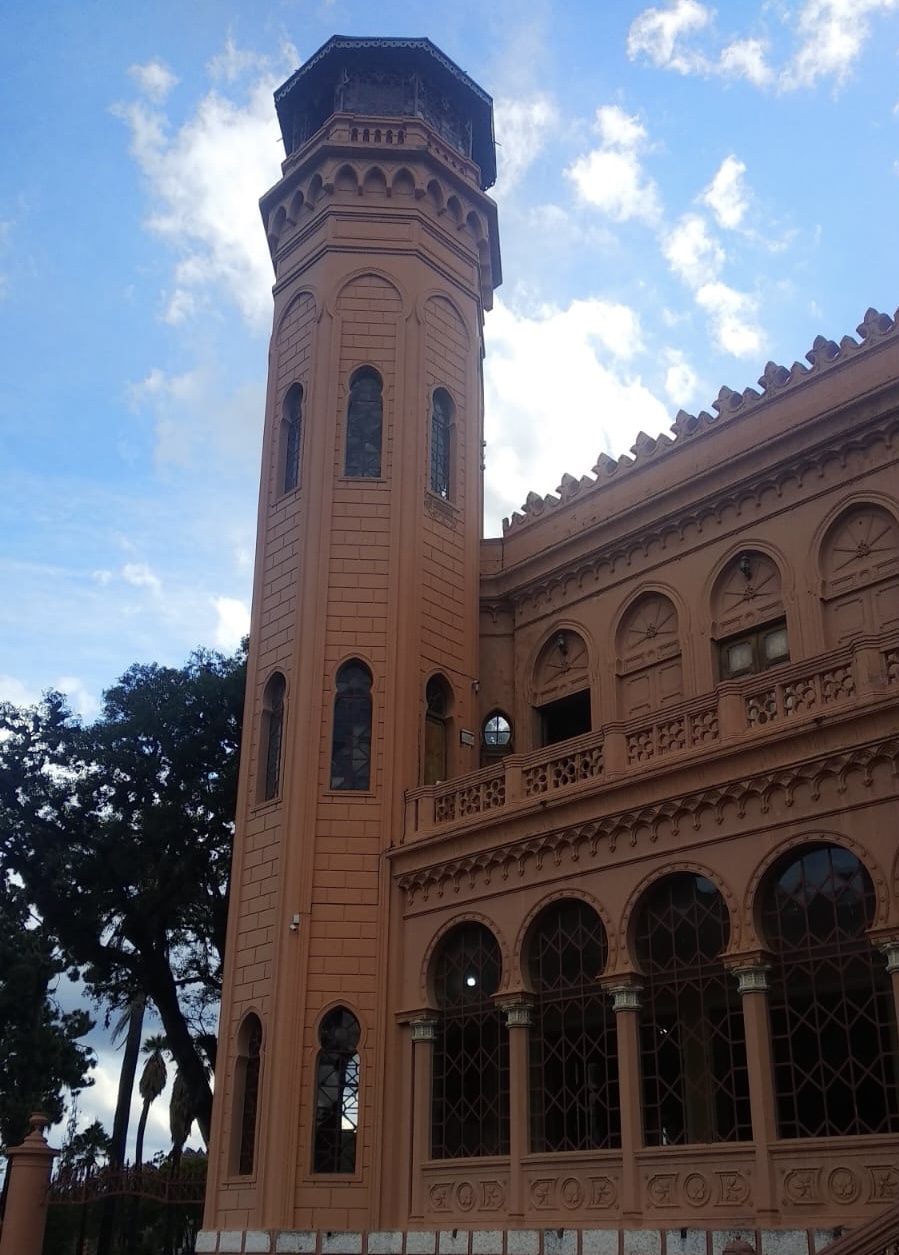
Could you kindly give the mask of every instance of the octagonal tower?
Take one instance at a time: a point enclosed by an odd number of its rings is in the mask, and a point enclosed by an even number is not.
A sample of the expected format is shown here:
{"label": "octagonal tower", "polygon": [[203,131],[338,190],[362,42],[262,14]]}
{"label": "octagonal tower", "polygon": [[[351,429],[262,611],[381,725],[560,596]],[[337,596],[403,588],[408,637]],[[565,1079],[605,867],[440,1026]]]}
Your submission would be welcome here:
{"label": "octagonal tower", "polygon": [[207,1231],[236,1234],[231,1249],[268,1249],[263,1231],[359,1231],[402,1227],[408,1220],[412,1154],[411,1079],[397,1070],[403,1041],[391,981],[392,927],[386,852],[403,841],[404,791],[478,766],[470,729],[477,726],[478,554],[482,515],[482,320],[501,277],[495,205],[484,193],[496,174],[491,99],[428,40],[334,37],[275,93],[286,154],[281,179],[260,201],[275,277],[243,752],[206,1218]]}

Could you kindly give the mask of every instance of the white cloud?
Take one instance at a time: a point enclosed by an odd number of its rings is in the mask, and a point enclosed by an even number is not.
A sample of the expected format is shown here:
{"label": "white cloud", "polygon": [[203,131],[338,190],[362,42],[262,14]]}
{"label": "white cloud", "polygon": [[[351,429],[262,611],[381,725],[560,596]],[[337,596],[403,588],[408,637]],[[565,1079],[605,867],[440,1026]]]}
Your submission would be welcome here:
{"label": "white cloud", "polygon": [[709,185],[700,196],[700,200],[711,209],[719,225],[727,229],[734,229],[740,226],[748,208],[748,196],[743,177],[747,168],[744,163],[731,154],[725,158]]}
{"label": "white cloud", "polygon": [[633,60],[643,53],[656,67],[673,70],[683,74],[706,70],[709,64],[700,53],[683,45],[683,37],[707,28],[712,21],[713,11],[694,0],[676,0],[667,9],[651,8],[638,15],[630,26],[627,42],[628,56]]}
{"label": "white cloud", "polygon": [[149,589],[153,595],[160,595],[162,587],[160,580],[146,563],[125,563],[121,570],[121,575],[125,582],[135,587]]}
{"label": "white cloud", "polygon": [[668,349],[664,355],[669,364],[665,376],[665,393],[672,405],[678,408],[686,408],[696,397],[699,384],[698,376],[690,364],[686,361],[682,352],[674,349]]}
{"label": "white cloud", "polygon": [[161,103],[179,81],[176,75],[160,62],[155,60],[141,65],[131,65],[128,72],[136,82],[140,90],[152,101]]}
{"label": "white cloud", "polygon": [[[146,180],[152,204],[146,227],[167,241],[177,256],[172,287],[167,294],[164,319],[176,324],[196,315],[218,290],[223,290],[253,328],[262,330],[270,318],[272,269],[258,210],[259,192],[279,179],[282,150],[271,94],[285,75],[284,63],[272,66],[254,54],[240,52],[230,43],[212,69],[227,79],[250,66],[261,71],[242,104],[212,90],[199,103],[193,115],[173,131],[163,110],[143,100],[114,108],[131,131],[131,151]],[[285,48],[281,53],[294,67],[297,54]]]}
{"label": "white cloud", "polygon": [[762,351],[763,335],[757,323],[758,303],[756,298],[749,294],[740,292],[721,282],[711,282],[702,286],[695,294],[696,303],[708,314],[713,338],[720,349],[737,357],[756,359]]}
{"label": "white cloud", "polygon": [[756,87],[765,87],[773,81],[774,74],[767,61],[767,43],[757,38],[747,38],[733,41],[721,51],[716,70],[724,78],[745,79]]}
{"label": "white cloud", "polygon": [[530,490],[544,494],[554,488],[565,471],[579,477],[589,472],[601,451],[621,452],[630,446],[638,430],[659,431],[671,422],[666,409],[644,384],[631,363],[644,351],[642,333],[636,313],[628,306],[592,299],[574,302],[566,308],[544,307],[528,312],[516,312],[498,301],[486,325],[488,349],[485,361],[486,410],[488,422],[486,514],[487,532],[497,532],[501,518],[519,508]]}
{"label": "white cloud", "polygon": [[63,693],[68,697],[70,705],[74,712],[86,719],[90,720],[99,713],[100,703],[96,695],[88,690],[84,684],[78,677],[62,676],[53,683],[51,687]]}
{"label": "white cloud", "polygon": [[498,167],[498,192],[507,193],[518,183],[532,163],[537,159],[559,122],[558,110],[552,99],[544,92],[528,98],[500,98],[495,102],[494,111]]}
{"label": "white cloud", "polygon": [[832,77],[839,85],[847,78],[871,34],[869,15],[899,8],[899,0],[805,0],[798,14],[796,28],[800,43],[796,53],[781,75],[781,86],[785,89],[813,86],[819,79]]}
{"label": "white cloud", "polygon": [[[223,80],[231,84],[248,73],[261,74],[266,72],[270,64],[269,57],[247,49],[240,49],[229,34],[222,52],[211,58],[207,65],[207,72],[212,80]],[[290,47],[288,55],[295,68],[299,59],[294,49]],[[289,50],[282,49],[282,55]]]}
{"label": "white cloud", "polygon": [[682,216],[672,229],[662,239],[662,251],[673,272],[693,289],[716,279],[725,260],[725,253],[718,240],[709,233],[705,219],[697,214],[689,213]]}
{"label": "white cloud", "polygon": [[250,623],[249,607],[242,600],[220,596],[211,599],[217,615],[217,621],[214,634],[214,641],[216,648],[227,653],[233,652],[249,631]]}
{"label": "white cloud", "polygon": [[660,213],[658,190],[653,180],[642,169],[639,153],[647,146],[647,132],[637,117],[629,115],[617,105],[607,105],[597,109],[595,127],[600,137],[600,146],[576,159],[565,172],[574,184],[581,199],[617,222],[637,219],[652,223],[658,220]]}
{"label": "white cloud", "polygon": [[7,674],[0,674],[0,701],[5,701],[21,707],[36,705],[40,700],[41,694],[15,677]]}

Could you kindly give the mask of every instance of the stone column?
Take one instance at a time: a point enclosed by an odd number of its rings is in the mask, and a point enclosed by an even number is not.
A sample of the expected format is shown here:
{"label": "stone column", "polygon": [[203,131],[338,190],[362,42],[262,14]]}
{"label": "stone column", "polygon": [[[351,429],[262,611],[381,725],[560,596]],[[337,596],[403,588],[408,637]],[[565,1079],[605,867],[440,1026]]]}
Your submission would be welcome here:
{"label": "stone column", "polygon": [[616,1022],[621,1118],[622,1178],[620,1200],[622,1220],[637,1218],[641,1215],[640,1186],[636,1154],[643,1146],[642,1103],[642,1078],[640,1054],[640,1013],[642,986],[634,979],[607,986],[607,992],[612,996]]}
{"label": "stone column", "polygon": [[437,1020],[432,1016],[420,1016],[410,1021],[410,1032],[413,1056],[412,1083],[412,1123],[410,1217],[417,1220],[423,1218],[424,1206],[424,1190],[422,1166],[430,1158],[431,1106],[433,1078],[433,1059]]}
{"label": "stone column", "polygon": [[892,984],[894,1007],[897,1022],[899,1026],[899,938],[887,940],[883,940],[876,943],[876,948],[880,950],[886,960],[886,969],[890,976]]}
{"label": "stone column", "polygon": [[500,1004],[505,1014],[509,1037],[509,1154],[510,1160],[507,1214],[516,1219],[523,1217],[523,1203],[525,1183],[523,1177],[523,1160],[529,1151],[530,1090],[529,1083],[529,1034],[532,1006],[529,1000],[518,997],[513,1000],[505,1000]]}
{"label": "stone column", "polygon": [[762,1219],[773,1217],[777,1210],[773,1169],[770,1153],[771,1145],[778,1136],[768,1002],[768,975],[770,966],[758,959],[731,964],[730,969],[737,980],[742,1001],[755,1164],[755,1206],[757,1215]]}
{"label": "stone column", "polygon": [[58,1152],[49,1147],[42,1134],[42,1129],[49,1123],[47,1115],[36,1113],[30,1117],[31,1132],[20,1145],[7,1149],[8,1163],[7,1170],[10,1174],[5,1214],[0,1239],[0,1255],[41,1255],[46,1221],[47,1195],[52,1160]]}

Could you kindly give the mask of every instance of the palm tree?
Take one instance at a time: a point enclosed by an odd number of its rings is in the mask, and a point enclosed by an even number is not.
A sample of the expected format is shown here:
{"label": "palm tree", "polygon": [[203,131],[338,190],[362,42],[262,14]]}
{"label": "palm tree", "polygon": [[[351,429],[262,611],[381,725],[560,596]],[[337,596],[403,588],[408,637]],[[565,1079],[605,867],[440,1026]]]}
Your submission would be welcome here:
{"label": "palm tree", "polygon": [[195,1118],[195,1112],[190,1091],[179,1069],[176,1073],[173,1085],[169,1111],[170,1130],[172,1138],[172,1162],[176,1167],[180,1162],[184,1145],[188,1137]]}
{"label": "palm tree", "polygon": [[144,1136],[150,1105],[164,1090],[167,1079],[167,1068],[163,1051],[167,1050],[167,1040],[164,1035],[156,1034],[146,1038],[142,1051],[148,1056],[141,1073],[138,1088],[143,1104],[136,1136],[135,1167],[141,1168]]}

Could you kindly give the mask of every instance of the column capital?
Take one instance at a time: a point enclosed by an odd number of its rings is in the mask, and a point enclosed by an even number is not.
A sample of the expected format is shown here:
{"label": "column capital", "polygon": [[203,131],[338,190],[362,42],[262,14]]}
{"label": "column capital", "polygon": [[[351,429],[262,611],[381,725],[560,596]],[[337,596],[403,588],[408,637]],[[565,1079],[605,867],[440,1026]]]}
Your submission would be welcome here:
{"label": "column capital", "polygon": [[737,978],[739,995],[757,992],[768,992],[769,988],[768,976],[770,971],[770,964],[756,960],[751,962],[728,965],[730,973]]}
{"label": "column capital", "polygon": [[631,1011],[636,1012],[640,1010],[643,987],[639,981],[631,979],[626,979],[614,983],[610,983],[605,986],[607,993],[611,995],[613,1002],[613,1012]]}
{"label": "column capital", "polygon": [[408,1020],[412,1042],[433,1042],[436,1037],[436,1030],[438,1021],[435,1016],[424,1015]]}
{"label": "column capital", "polygon": [[899,938],[893,938],[889,939],[883,939],[875,942],[875,946],[884,956],[886,960],[886,968],[889,973],[899,973]]}
{"label": "column capital", "polygon": [[507,1028],[529,1028],[532,1021],[532,1011],[533,1003],[530,998],[520,995],[502,997],[495,1000],[499,1008],[504,1012]]}

